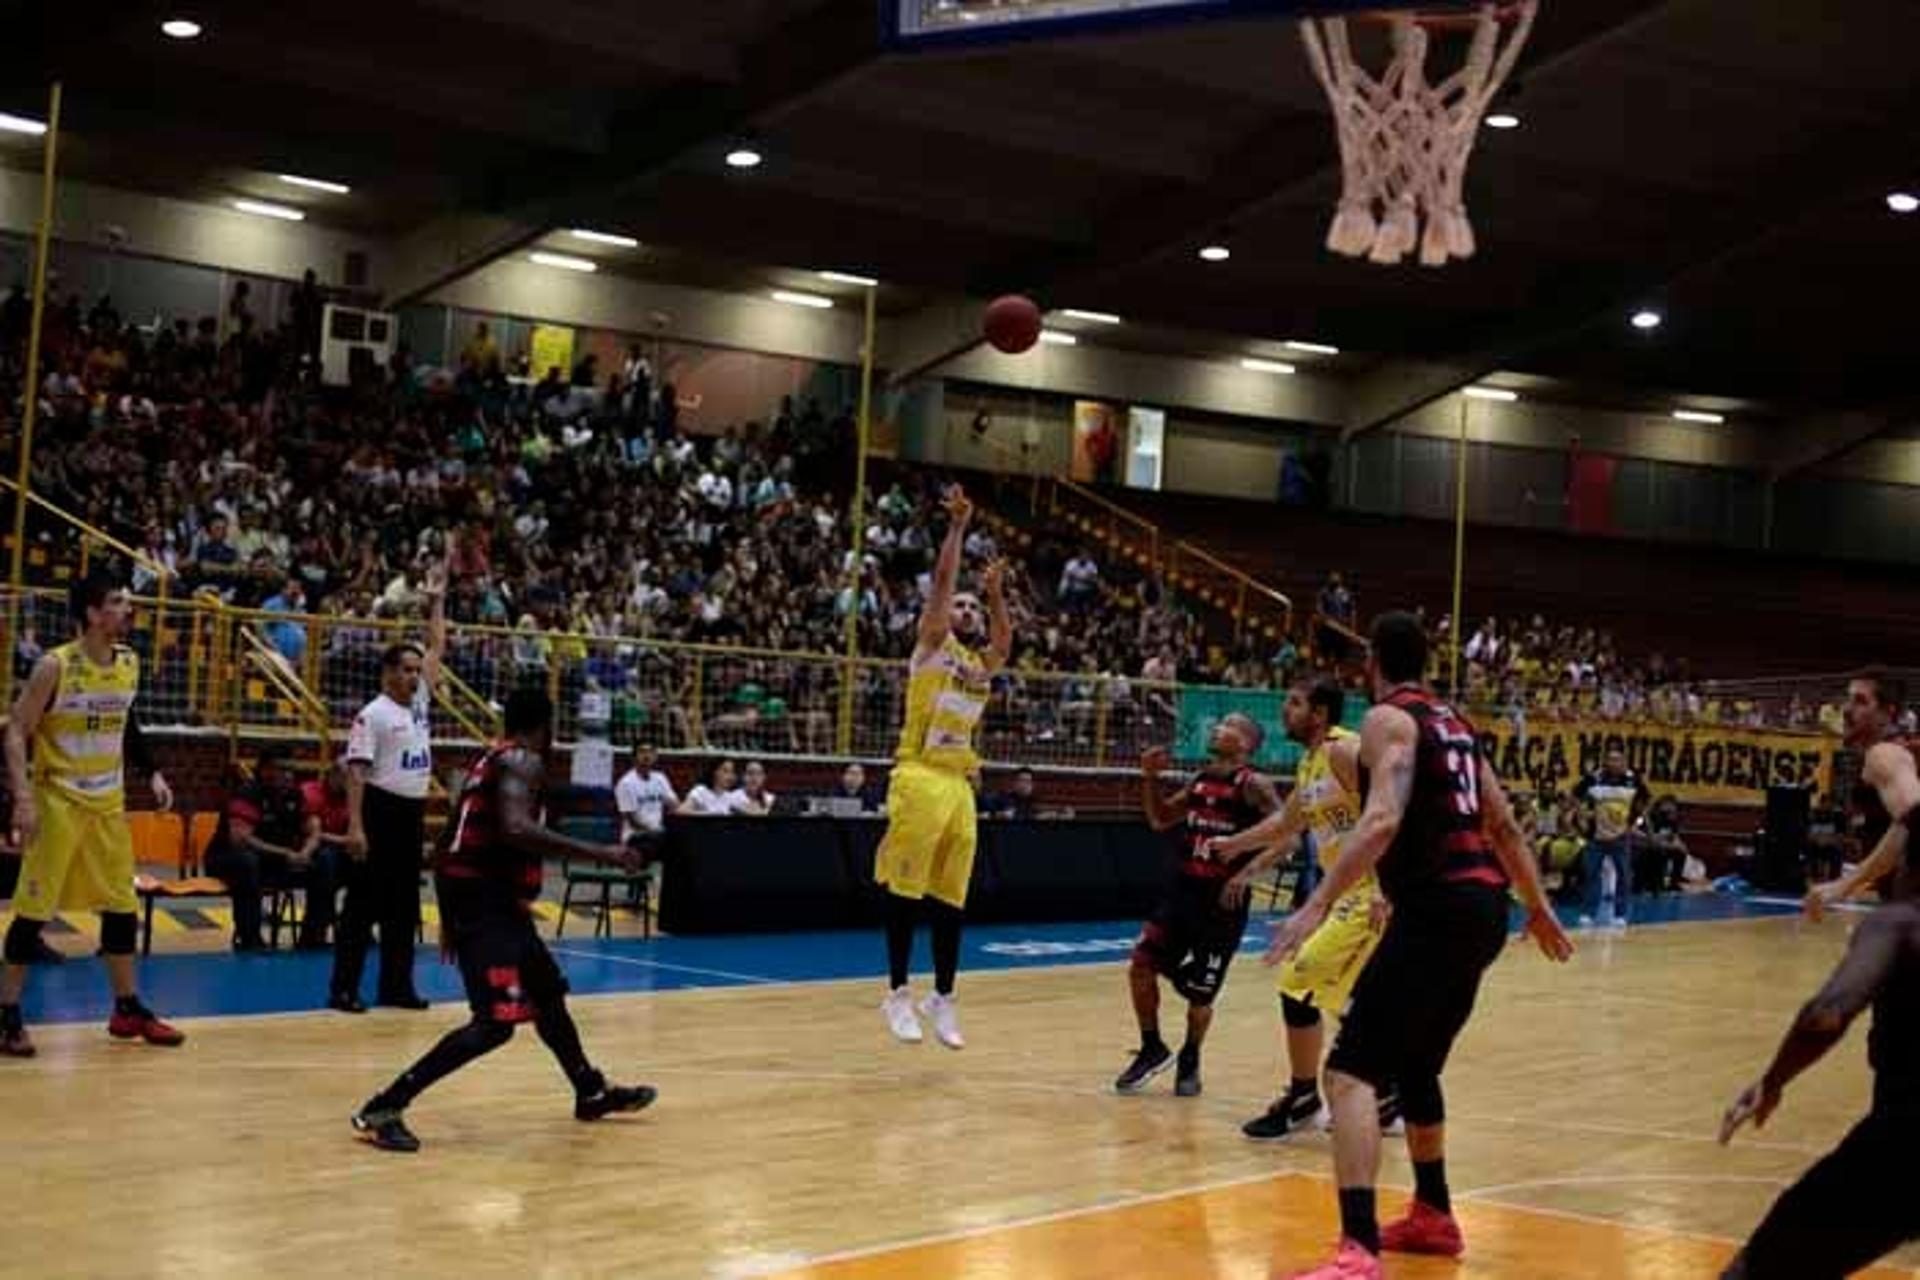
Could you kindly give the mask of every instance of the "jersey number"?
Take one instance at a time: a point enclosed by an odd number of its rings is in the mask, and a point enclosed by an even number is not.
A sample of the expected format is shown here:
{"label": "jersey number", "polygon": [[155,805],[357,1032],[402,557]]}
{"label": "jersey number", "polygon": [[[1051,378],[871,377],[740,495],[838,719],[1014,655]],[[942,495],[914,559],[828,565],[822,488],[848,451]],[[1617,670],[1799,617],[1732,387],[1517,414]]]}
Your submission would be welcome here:
{"label": "jersey number", "polygon": [[1477,817],[1481,811],[1478,785],[1477,756],[1473,739],[1446,739],[1447,766],[1452,778],[1452,801],[1457,813],[1465,817]]}

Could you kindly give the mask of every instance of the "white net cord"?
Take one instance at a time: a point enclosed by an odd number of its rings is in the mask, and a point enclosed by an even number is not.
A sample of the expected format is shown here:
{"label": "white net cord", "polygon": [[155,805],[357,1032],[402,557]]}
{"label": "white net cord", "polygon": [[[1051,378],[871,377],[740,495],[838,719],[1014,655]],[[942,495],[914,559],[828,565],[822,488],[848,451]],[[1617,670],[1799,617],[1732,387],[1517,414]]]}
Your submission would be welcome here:
{"label": "white net cord", "polygon": [[1310,62],[1335,114],[1342,169],[1342,193],[1326,244],[1334,252],[1392,266],[1417,249],[1423,265],[1436,266],[1475,255],[1476,242],[1464,199],[1464,179],[1482,117],[1513,69],[1537,15],[1538,0],[1481,5],[1474,15],[1464,66],[1434,85],[1426,76],[1432,36],[1411,12],[1387,18],[1390,56],[1378,77],[1360,66],[1353,53],[1344,17],[1303,18],[1300,27]]}

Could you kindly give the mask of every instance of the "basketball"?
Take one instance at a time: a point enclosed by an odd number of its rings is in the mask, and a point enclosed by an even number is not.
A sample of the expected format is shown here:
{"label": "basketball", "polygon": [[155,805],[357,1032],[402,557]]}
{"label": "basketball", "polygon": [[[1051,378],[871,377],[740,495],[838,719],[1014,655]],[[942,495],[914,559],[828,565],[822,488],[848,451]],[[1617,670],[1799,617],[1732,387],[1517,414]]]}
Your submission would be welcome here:
{"label": "basketball", "polygon": [[1005,295],[993,301],[986,309],[983,321],[984,336],[995,349],[1005,354],[1020,354],[1032,348],[1038,340],[1041,330],[1041,310],[1034,301],[1022,295]]}

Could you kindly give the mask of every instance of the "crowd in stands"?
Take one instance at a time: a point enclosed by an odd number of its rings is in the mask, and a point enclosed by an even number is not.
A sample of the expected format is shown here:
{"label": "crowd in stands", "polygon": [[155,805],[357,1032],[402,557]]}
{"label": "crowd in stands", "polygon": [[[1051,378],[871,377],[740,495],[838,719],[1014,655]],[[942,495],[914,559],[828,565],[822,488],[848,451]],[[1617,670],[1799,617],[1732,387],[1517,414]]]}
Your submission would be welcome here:
{"label": "crowd in stands", "polygon": [[[315,385],[320,296],[309,277],[277,324],[255,317],[242,282],[223,316],[136,328],[104,297],[88,308],[72,295],[48,311],[39,376],[24,377],[25,297],[17,288],[0,304],[0,388],[10,449],[22,387],[31,384],[43,412],[31,470],[36,491],[178,573],[180,585],[274,615],[260,630],[295,669],[318,671],[323,689],[366,667],[387,623],[418,617],[427,563],[452,555],[451,620],[493,629],[457,631],[448,665],[488,697],[558,663],[575,687],[611,691],[619,740],[742,750],[829,752],[839,694],[836,665],[769,660],[751,650],[840,654],[850,614],[862,655],[897,659],[909,652],[941,527],[938,474],[899,467],[870,496],[856,577],[845,498],[854,431],[847,413],[789,398],[759,421],[704,435],[683,428],[674,385],[658,380],[641,346],[604,374],[590,355],[571,370],[533,370],[477,325],[452,370],[421,370],[403,346],[387,369],[348,392]],[[1151,572],[1041,522],[1022,530],[1008,580],[1018,639],[1013,667],[997,685],[987,732],[1014,756],[1037,744],[1133,743],[1164,732],[1176,680],[1273,689],[1311,671],[1345,670],[1362,617],[1353,587],[1332,573],[1309,613],[1279,642],[1232,639],[1231,624],[1189,608]],[[1462,642],[1463,700],[1486,716],[1824,726],[1820,707],[1717,697],[1694,681],[1685,661],[1621,656],[1605,631],[1537,618],[1486,620]],[[886,724],[900,694],[897,670],[862,667],[855,694],[862,724]],[[987,520],[967,540],[968,574],[1005,553],[1012,524]],[[744,650],[693,671],[662,643],[689,642]],[[1453,620],[1438,618],[1435,675],[1450,671]],[[23,631],[14,660],[30,661],[40,641]],[[346,620],[318,631],[295,619],[310,613]],[[134,588],[150,593],[155,575],[136,568]]]}

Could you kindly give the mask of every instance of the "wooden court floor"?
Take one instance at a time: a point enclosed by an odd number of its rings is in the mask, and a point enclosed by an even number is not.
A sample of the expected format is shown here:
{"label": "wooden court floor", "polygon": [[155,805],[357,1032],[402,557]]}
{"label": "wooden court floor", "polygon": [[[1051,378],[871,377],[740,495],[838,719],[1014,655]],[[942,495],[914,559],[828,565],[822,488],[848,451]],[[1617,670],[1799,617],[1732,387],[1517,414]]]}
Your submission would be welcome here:
{"label": "wooden court floor", "polygon": [[[0,1063],[9,1173],[0,1275],[28,1277],[724,1277],[1252,1280],[1318,1262],[1336,1230],[1324,1138],[1265,1148],[1242,1140],[1236,1126],[1266,1103],[1276,1068],[1277,1036],[1266,971],[1244,956],[1226,987],[1199,1100],[1113,1096],[1108,1087],[1135,1039],[1117,964],[984,974],[962,982],[968,1050],[887,1041],[870,982],[587,998],[575,1003],[590,1052],[613,1073],[663,1088],[655,1111],[593,1128],[572,1121],[563,1081],[531,1034],[426,1096],[410,1114],[428,1148],[416,1158],[383,1155],[353,1141],[344,1120],[354,1105],[459,1018],[459,1010],[198,1020],[187,1048],[171,1053],[112,1044],[92,1025],[42,1028],[39,1060]],[[1661,927],[1589,941],[1574,965],[1557,970],[1517,946],[1497,966],[1449,1074],[1453,1176],[1470,1244],[1464,1264],[1392,1260],[1389,1276],[1527,1280],[1712,1277],[1782,1186],[1835,1141],[1862,1108],[1867,1085],[1860,1031],[1792,1092],[1770,1129],[1724,1150],[1712,1141],[1719,1108],[1763,1065],[1788,1017],[1840,953],[1846,924],[1771,920]],[[1390,1147],[1387,1182],[1409,1183],[1402,1153]]]}

